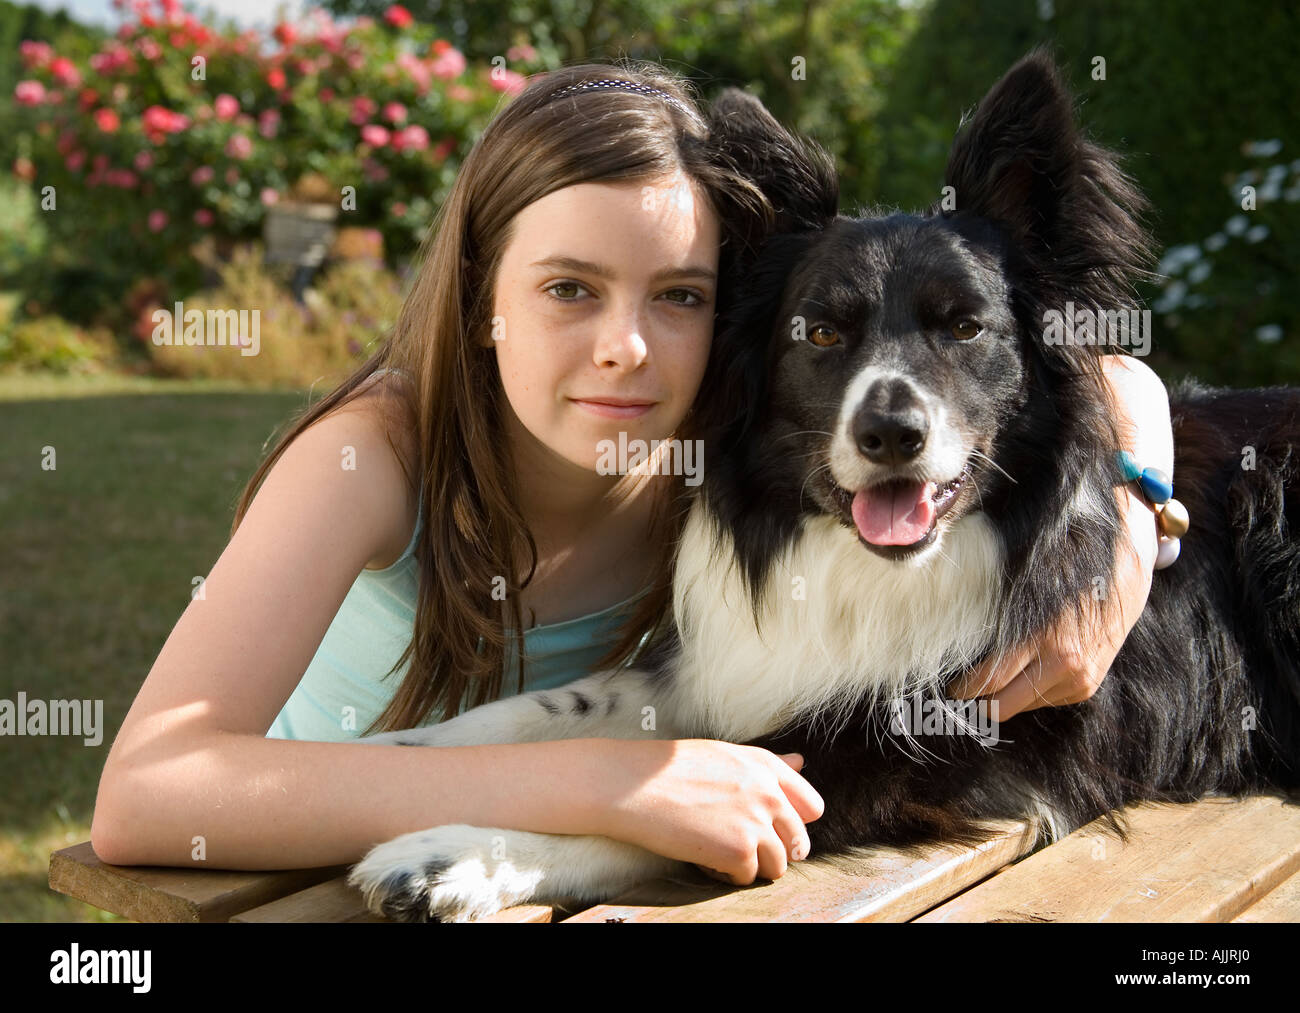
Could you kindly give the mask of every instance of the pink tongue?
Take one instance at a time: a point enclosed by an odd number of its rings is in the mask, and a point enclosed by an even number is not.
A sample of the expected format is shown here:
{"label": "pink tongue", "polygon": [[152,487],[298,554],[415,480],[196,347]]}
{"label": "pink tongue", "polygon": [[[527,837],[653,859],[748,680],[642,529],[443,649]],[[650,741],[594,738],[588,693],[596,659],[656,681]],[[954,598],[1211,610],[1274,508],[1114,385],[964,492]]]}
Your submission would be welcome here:
{"label": "pink tongue", "polygon": [[873,545],[910,545],[925,537],[934,521],[935,510],[932,497],[937,490],[936,483],[894,482],[868,490],[858,491],[853,497],[851,510],[854,521],[862,538]]}

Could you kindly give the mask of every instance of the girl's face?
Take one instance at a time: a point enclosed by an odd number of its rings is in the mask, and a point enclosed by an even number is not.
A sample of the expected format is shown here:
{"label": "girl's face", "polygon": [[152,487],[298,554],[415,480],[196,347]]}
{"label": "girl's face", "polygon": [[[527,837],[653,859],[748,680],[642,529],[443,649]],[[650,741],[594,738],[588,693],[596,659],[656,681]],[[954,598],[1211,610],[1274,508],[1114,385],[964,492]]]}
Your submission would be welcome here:
{"label": "girl's face", "polygon": [[[602,441],[666,439],[679,425],[693,402],[705,369],[713,331],[720,235],[719,225],[700,188],[685,176],[677,175],[645,183],[583,183],[556,191],[519,211],[495,281],[493,333],[482,340],[494,346],[501,379],[514,418],[506,420],[512,435],[522,430],[558,457],[589,472],[596,469]],[[632,402],[622,408],[596,402]]]}

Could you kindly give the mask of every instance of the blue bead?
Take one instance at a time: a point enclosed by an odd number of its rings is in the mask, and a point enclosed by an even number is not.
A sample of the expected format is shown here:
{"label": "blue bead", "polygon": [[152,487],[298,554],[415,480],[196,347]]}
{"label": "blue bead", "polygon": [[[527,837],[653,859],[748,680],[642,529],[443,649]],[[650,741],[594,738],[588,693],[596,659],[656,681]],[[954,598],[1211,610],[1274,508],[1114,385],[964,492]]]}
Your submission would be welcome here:
{"label": "blue bead", "polygon": [[1148,467],[1143,470],[1138,478],[1139,483],[1146,498],[1153,503],[1166,503],[1172,496],[1172,483],[1166,475],[1158,469]]}
{"label": "blue bead", "polygon": [[1132,481],[1138,479],[1143,470],[1137,465],[1131,454],[1126,451],[1117,451],[1117,459],[1123,474],[1124,481]]}

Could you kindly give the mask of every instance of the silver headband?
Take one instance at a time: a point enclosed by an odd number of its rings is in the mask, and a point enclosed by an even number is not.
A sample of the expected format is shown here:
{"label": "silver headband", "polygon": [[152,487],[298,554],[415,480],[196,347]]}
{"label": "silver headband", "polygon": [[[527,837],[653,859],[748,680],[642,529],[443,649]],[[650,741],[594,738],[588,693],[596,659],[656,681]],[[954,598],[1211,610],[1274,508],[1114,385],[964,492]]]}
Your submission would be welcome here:
{"label": "silver headband", "polygon": [[619,79],[604,78],[589,80],[562,88],[552,93],[547,97],[547,101],[563,96],[598,88],[611,88],[660,97],[676,106],[693,119],[700,120],[699,114],[690,109],[677,98],[664,90],[650,86]]}

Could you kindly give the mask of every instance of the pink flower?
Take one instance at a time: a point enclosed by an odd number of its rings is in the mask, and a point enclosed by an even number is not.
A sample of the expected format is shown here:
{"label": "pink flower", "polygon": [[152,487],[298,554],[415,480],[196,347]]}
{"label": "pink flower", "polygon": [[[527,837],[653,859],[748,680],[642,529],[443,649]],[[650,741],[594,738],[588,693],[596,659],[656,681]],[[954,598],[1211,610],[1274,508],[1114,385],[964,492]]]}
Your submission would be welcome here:
{"label": "pink flower", "polygon": [[464,102],[470,101],[475,97],[473,90],[461,84],[456,84],[448,87],[447,91],[448,97],[455,101]]}
{"label": "pink flower", "polygon": [[262,112],[259,117],[258,124],[258,130],[261,136],[267,139],[273,139],[277,133],[280,121],[280,114],[277,110],[269,109]]}
{"label": "pink flower", "polygon": [[34,164],[30,159],[23,157],[18,157],[13,164],[13,172],[20,178],[30,182],[36,178],[36,169]]}
{"label": "pink flower", "polygon": [[266,76],[266,80],[271,87],[276,90],[280,90],[286,87],[287,80],[283,70],[277,67],[272,69]]}
{"label": "pink flower", "polygon": [[382,182],[388,178],[389,172],[381,165],[376,162],[372,159],[365,159],[363,162],[363,170],[367,179],[372,182]]}
{"label": "pink flower", "polygon": [[395,28],[399,29],[404,29],[413,23],[414,19],[410,12],[400,5],[394,4],[385,11],[383,17],[386,22]]}
{"label": "pink flower", "polygon": [[524,44],[511,47],[507,51],[506,55],[508,60],[525,62],[534,60],[537,56],[537,51],[530,45]]}
{"label": "pink flower", "polygon": [[118,42],[109,42],[101,52],[92,55],[89,60],[90,68],[102,75],[112,73],[127,66],[132,61],[129,49]]}
{"label": "pink flower", "polygon": [[352,98],[350,120],[355,125],[359,126],[367,122],[377,109],[377,104],[369,98],[362,96]]}
{"label": "pink flower", "polygon": [[213,107],[217,118],[224,121],[233,119],[239,112],[240,108],[238,100],[225,92],[217,96],[213,103]]}
{"label": "pink flower", "polygon": [[452,80],[460,76],[466,68],[466,60],[463,54],[454,48],[449,46],[438,55],[430,69],[433,75],[442,80]]}
{"label": "pink flower", "polygon": [[233,167],[228,168],[224,177],[228,185],[234,185],[239,179],[239,174],[237,168]]}
{"label": "pink flower", "polygon": [[286,48],[292,45],[296,40],[298,36],[297,29],[291,24],[282,22],[276,26],[273,32],[275,38]]}
{"label": "pink flower", "polygon": [[67,87],[78,87],[81,82],[81,77],[71,60],[63,57],[53,59],[49,66],[49,70],[58,83]]}
{"label": "pink flower", "polygon": [[383,117],[393,123],[399,125],[405,122],[407,117],[407,108],[400,103],[395,101],[386,103],[383,108]]}
{"label": "pink flower", "polygon": [[119,187],[125,189],[133,189],[138,183],[138,177],[128,169],[111,169],[104,173],[104,181],[107,185]]}
{"label": "pink flower", "polygon": [[135,156],[133,160],[133,164],[137,170],[143,173],[148,171],[153,166],[153,157],[152,153],[146,150],[141,150]]}
{"label": "pink flower", "polygon": [[190,119],[182,114],[171,111],[159,105],[154,105],[145,109],[142,114],[142,125],[147,132],[164,134],[179,132],[189,126]]}
{"label": "pink flower", "polygon": [[48,43],[32,40],[22,40],[20,44],[20,53],[24,66],[28,68],[38,68],[46,66],[52,58],[52,48]]}
{"label": "pink flower", "polygon": [[522,91],[526,83],[526,78],[516,72],[506,69],[498,75],[495,70],[491,76],[490,82],[493,89],[511,95],[515,95]]}
{"label": "pink flower", "polygon": [[327,103],[332,101],[335,96],[335,91],[331,88],[326,87],[321,89],[318,94],[321,101]]}
{"label": "pink flower", "polygon": [[155,40],[150,37],[146,36],[138,40],[136,44],[137,51],[143,58],[152,62],[158,60],[162,55],[162,49]]}
{"label": "pink flower", "polygon": [[407,206],[404,202],[395,202],[392,206],[392,213],[396,216],[400,217],[405,216],[408,209]]}
{"label": "pink flower", "polygon": [[264,206],[268,207],[277,203],[279,199],[279,195],[277,191],[272,188],[268,187],[262,189],[260,195],[260,199]]}
{"label": "pink flower", "polygon": [[225,154],[236,159],[246,159],[251,155],[253,148],[251,140],[244,134],[237,133],[230,136],[225,148]]}
{"label": "pink flower", "polygon": [[197,167],[190,175],[191,183],[197,186],[201,186],[211,181],[214,177],[215,173],[212,167],[206,165]]}
{"label": "pink flower", "polygon": [[65,158],[65,167],[71,172],[79,171],[86,158],[86,153],[83,151],[74,151]]}
{"label": "pink flower", "polygon": [[216,218],[210,209],[204,208],[200,208],[194,214],[194,220],[196,224],[204,227],[211,226]]}
{"label": "pink flower", "polygon": [[361,128],[361,138],[364,143],[376,148],[386,146],[390,139],[390,132],[385,128],[375,124],[367,124]]}
{"label": "pink flower", "polygon": [[41,104],[47,95],[43,84],[35,80],[25,80],[17,83],[14,94],[15,100],[20,104],[33,106]]}
{"label": "pink flower", "polygon": [[395,133],[392,138],[392,145],[394,149],[399,151],[410,150],[425,150],[429,144],[429,137],[424,127],[417,125],[413,125]]}
{"label": "pink flower", "polygon": [[452,136],[448,136],[443,138],[430,154],[435,165],[439,164],[446,159],[449,154],[454,151],[457,145],[456,139]]}
{"label": "pink flower", "polygon": [[168,217],[166,212],[156,208],[149,213],[147,221],[148,227],[151,231],[156,233],[165,228],[168,222]]}

